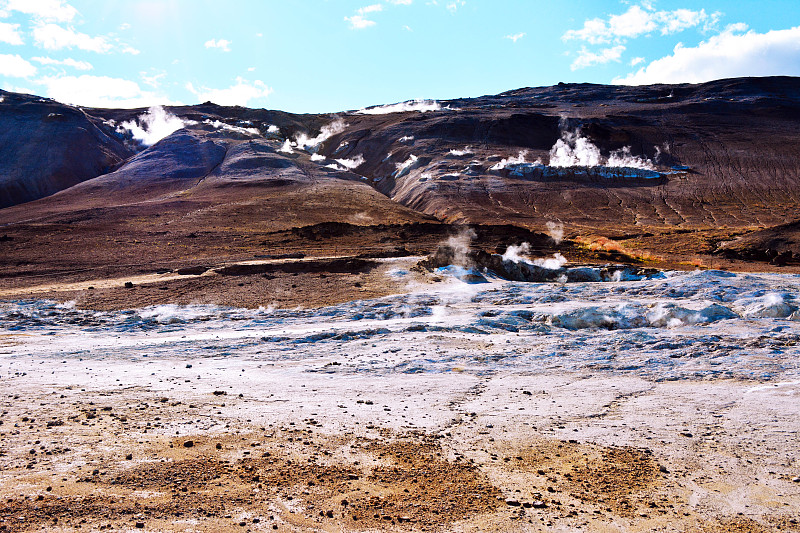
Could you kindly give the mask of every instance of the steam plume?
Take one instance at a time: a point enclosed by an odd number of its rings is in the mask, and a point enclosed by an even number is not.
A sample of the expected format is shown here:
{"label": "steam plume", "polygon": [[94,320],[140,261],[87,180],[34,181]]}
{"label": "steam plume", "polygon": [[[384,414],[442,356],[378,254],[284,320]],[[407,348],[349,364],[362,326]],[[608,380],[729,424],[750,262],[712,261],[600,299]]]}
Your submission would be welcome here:
{"label": "steam plume", "polygon": [[152,106],[145,114],[139,116],[136,120],[126,121],[121,124],[122,131],[127,130],[132,134],[133,138],[137,140],[144,146],[151,146],[163,138],[178,130],[187,126],[196,124],[196,121],[186,120],[182,119],[168,112],[161,106]]}
{"label": "steam plume", "polygon": [[607,166],[612,167],[621,167],[636,168],[650,170],[654,170],[654,167],[651,161],[632,155],[630,147],[626,146],[619,150],[612,152],[607,162]]}
{"label": "steam plume", "polygon": [[564,232],[563,224],[560,222],[548,221],[546,225],[548,234],[554,242],[558,245],[563,240]]}
{"label": "steam plume", "polygon": [[373,115],[412,111],[424,112],[433,111],[438,111],[442,109],[441,105],[437,102],[433,100],[427,100],[417,99],[394,104],[378,106],[367,108],[363,108],[355,112],[358,114],[369,114]]}
{"label": "steam plume", "polygon": [[353,170],[362,165],[365,161],[363,155],[359,154],[355,158],[345,159],[336,159],[337,164],[338,163],[349,170]]}
{"label": "steam plume", "polygon": [[283,144],[278,150],[280,152],[290,154],[294,153],[294,152],[291,141],[288,139],[286,139]]}
{"label": "steam plume", "polygon": [[447,245],[453,252],[453,265],[469,266],[470,261],[468,255],[470,249],[471,241],[477,237],[476,232],[471,228],[467,228],[455,235],[448,238]]}
{"label": "steam plume", "polygon": [[600,149],[587,138],[582,136],[579,129],[574,131],[562,130],[561,136],[550,150],[550,158],[549,167],[594,167],[598,166],[634,168],[646,170],[656,170],[651,161],[645,158],[632,155],[630,146],[626,146],[618,150],[613,151],[604,164]]}
{"label": "steam plume", "polygon": [[315,152],[319,145],[331,137],[345,130],[347,126],[343,120],[339,119],[331,123],[322,127],[320,132],[317,136],[312,138],[304,133],[299,134],[295,140],[294,146],[300,149],[308,151]]}
{"label": "steam plume", "polygon": [[562,131],[561,136],[550,150],[550,159],[549,166],[554,167],[572,167],[576,166],[591,167],[600,165],[601,157],[600,150],[588,139],[580,136],[579,132]]}
{"label": "steam plume", "polygon": [[528,254],[530,251],[530,247],[529,243],[525,242],[520,245],[512,245],[508,246],[505,252],[502,257],[503,260],[518,263],[522,261],[528,261],[522,254]]}

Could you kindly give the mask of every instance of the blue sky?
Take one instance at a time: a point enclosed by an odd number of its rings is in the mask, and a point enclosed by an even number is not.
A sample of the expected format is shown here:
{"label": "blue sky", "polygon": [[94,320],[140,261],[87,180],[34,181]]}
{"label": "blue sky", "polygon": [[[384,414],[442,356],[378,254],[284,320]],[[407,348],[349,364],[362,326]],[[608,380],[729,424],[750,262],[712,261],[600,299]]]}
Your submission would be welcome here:
{"label": "blue sky", "polygon": [[339,111],[418,98],[444,99],[496,93],[515,88],[569,82],[620,83],[697,82],[729,76],[800,75],[800,4],[797,0],[731,1],[479,0],[125,0],[0,0],[0,88],[52,97],[65,102],[88,106],[134,107],[207,101],[301,112]]}

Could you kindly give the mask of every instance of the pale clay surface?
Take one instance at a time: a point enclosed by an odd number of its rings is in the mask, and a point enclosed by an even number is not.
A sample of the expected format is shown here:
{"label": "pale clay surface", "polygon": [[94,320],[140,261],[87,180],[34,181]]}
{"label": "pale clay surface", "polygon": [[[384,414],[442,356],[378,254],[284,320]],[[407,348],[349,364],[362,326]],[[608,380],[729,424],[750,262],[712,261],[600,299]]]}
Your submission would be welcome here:
{"label": "pale clay surface", "polygon": [[[530,284],[499,281],[471,285],[447,276],[444,282],[425,284],[401,267],[391,275],[409,280],[409,294],[318,309],[250,310],[196,306],[163,306],[126,312],[94,312],[47,302],[0,303],[0,378],[3,414],[0,497],[41,492],[38,479],[48,468],[69,476],[151,438],[213,436],[260,427],[282,427],[314,419],[316,434],[379,437],[386,428],[399,435],[414,431],[443,435],[439,442],[449,457],[472,458],[506,498],[536,499],[523,475],[491,460],[491,454],[514,454],[532,443],[555,439],[604,446],[647,448],[668,473],[661,491],[677,502],[682,522],[656,518],[588,518],[577,521],[511,521],[505,509],[490,517],[467,517],[445,529],[569,530],[579,526],[598,531],[703,530],[705,521],[744,516],[769,531],[777,519],[800,516],[800,437],[800,364],[799,277],[712,272],[668,273],[661,279],[604,283]],[[91,431],[85,424],[60,437],[70,449],[33,472],[22,469],[29,448],[36,448],[22,416],[41,420],[65,419],[90,403],[122,407],[157,402],[164,396],[173,407],[119,435]],[[285,528],[307,529],[286,519]],[[41,446],[56,445],[37,436]]]}

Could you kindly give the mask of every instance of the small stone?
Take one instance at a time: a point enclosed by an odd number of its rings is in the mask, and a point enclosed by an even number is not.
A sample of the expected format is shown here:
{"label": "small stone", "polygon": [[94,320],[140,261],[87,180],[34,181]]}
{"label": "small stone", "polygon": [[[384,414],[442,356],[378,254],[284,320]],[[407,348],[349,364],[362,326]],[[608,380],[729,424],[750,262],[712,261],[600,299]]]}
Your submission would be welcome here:
{"label": "small stone", "polygon": [[[128,281],[129,282],[125,282],[124,287],[127,288],[133,288],[134,286],[134,284],[132,282]],[[142,527],[144,527],[143,524]],[[138,525],[137,526],[138,528]]]}
{"label": "small stone", "polygon": [[221,443],[217,443],[215,447],[216,447],[217,450],[221,450],[222,449],[222,445]]}
{"label": "small stone", "polygon": [[800,476],[799,476],[792,478],[792,481],[796,483],[800,483]]}
{"label": "small stone", "polygon": [[131,460],[133,459],[133,455],[130,453],[126,455],[125,459],[127,460]]}
{"label": "small stone", "polygon": [[545,508],[546,506],[545,502],[544,502],[540,500],[537,500],[533,502],[532,506],[537,509]]}
{"label": "small stone", "polygon": [[136,522],[135,527],[141,529],[145,527],[145,524],[142,522]]}
{"label": "small stone", "polygon": [[520,502],[515,500],[507,499],[509,500],[505,500],[505,503],[510,506],[520,506]]}
{"label": "small stone", "polygon": [[186,364],[186,367],[184,368],[190,369],[188,368],[192,368],[192,364]]}
{"label": "small stone", "polygon": [[192,440],[188,440],[183,443],[183,447],[188,448],[190,448],[194,446],[194,442]]}

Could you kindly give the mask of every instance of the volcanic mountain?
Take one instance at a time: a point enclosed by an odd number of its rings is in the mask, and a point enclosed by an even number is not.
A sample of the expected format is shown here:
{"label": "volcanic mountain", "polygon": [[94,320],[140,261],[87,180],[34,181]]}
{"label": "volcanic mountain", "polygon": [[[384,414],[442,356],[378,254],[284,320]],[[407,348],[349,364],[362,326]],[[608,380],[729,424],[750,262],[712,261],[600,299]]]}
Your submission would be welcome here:
{"label": "volcanic mountain", "polygon": [[[173,269],[286,254],[319,255],[429,253],[439,240],[464,224],[479,228],[478,246],[501,247],[523,239],[545,245],[544,231],[564,232],[574,253],[600,248],[622,250],[624,255],[662,262],[707,264],[722,258],[772,260],[781,253],[784,265],[800,254],[797,218],[800,186],[800,77],[732,78],[696,85],[613,86],[574,84],[518,89],[497,95],[442,101],[416,101],[329,114],[303,115],[213,104],[132,110],[80,108],[33,96],[0,91],[0,273],[6,285],[22,286],[41,275],[76,276]],[[159,140],[160,121],[171,125]]]}

